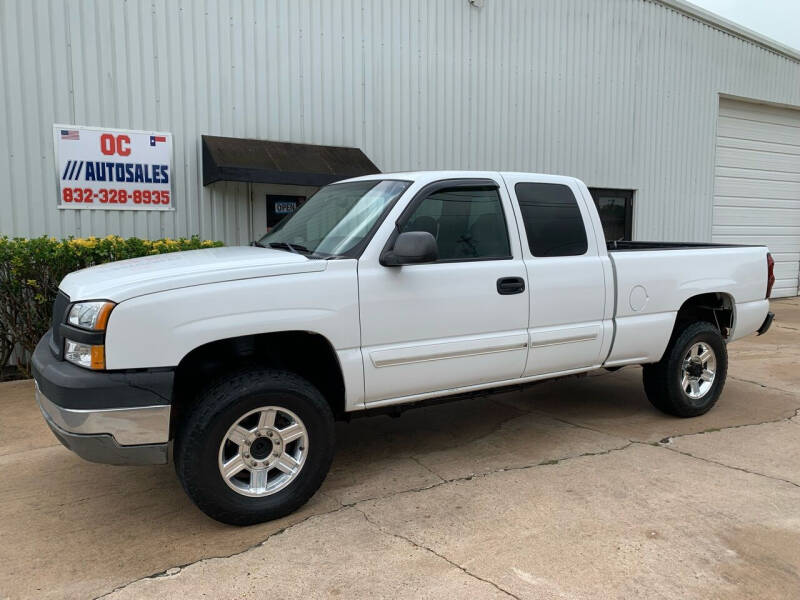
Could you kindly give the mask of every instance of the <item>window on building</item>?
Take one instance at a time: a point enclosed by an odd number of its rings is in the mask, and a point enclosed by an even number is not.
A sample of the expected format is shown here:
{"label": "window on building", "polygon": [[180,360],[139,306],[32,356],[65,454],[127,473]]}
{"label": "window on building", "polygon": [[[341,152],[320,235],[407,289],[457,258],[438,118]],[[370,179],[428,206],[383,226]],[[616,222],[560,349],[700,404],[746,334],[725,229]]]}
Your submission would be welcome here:
{"label": "window on building", "polygon": [[568,186],[561,184],[537,183],[517,183],[514,189],[520,206],[530,250],[535,257],[571,256],[585,254],[588,248],[585,226],[576,199]]}
{"label": "window on building", "polygon": [[589,189],[599,213],[605,235],[606,241],[619,240],[631,240],[632,230],[633,190],[608,189],[600,188],[591,188]]}
{"label": "window on building", "polygon": [[495,187],[481,186],[479,187],[460,187],[439,190],[426,197],[413,212],[400,231],[426,231],[432,234],[437,242],[440,261],[481,259],[497,258],[502,259],[511,257],[507,227],[498,191]]}

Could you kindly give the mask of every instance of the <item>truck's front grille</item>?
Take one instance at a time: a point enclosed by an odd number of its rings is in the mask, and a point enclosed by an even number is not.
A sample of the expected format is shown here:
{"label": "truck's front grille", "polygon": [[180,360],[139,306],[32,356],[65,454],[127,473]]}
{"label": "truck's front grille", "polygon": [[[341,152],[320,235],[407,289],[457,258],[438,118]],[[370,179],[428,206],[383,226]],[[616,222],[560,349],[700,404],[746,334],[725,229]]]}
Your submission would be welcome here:
{"label": "truck's front grille", "polygon": [[60,331],[60,325],[65,322],[67,317],[66,312],[70,303],[70,297],[59,290],[53,305],[52,327],[51,350],[59,359],[63,358],[63,342]]}

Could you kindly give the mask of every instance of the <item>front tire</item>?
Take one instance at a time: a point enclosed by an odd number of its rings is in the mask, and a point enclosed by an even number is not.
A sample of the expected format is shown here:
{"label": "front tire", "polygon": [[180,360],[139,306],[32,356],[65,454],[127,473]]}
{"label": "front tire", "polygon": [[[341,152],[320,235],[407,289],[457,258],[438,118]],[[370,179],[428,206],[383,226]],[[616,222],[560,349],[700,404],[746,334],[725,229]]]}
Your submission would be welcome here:
{"label": "front tire", "polygon": [[216,520],[233,525],[247,525],[275,519],[289,514],[304,504],[317,490],[328,472],[334,452],[334,420],[329,404],[312,384],[293,373],[255,367],[233,372],[207,387],[199,396],[197,404],[177,432],[174,450],[176,472],[187,494],[202,511]]}
{"label": "front tire", "polygon": [[645,365],[643,371],[643,381],[646,394],[651,403],[662,412],[679,417],[695,417],[706,413],[714,406],[724,387],[727,373],[727,351],[725,342],[717,328],[709,322],[696,322],[687,325],[675,332],[661,360],[657,363]]}

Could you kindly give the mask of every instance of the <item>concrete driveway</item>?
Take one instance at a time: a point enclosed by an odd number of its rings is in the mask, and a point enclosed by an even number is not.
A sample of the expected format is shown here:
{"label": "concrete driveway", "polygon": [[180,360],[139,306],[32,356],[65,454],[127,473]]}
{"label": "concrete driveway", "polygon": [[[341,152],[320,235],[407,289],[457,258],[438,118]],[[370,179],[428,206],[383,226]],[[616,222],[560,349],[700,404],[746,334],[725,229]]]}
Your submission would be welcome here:
{"label": "concrete driveway", "polygon": [[399,418],[375,417],[338,425],[339,449],[333,468],[321,491],[303,509],[286,519],[248,528],[227,527],[205,517],[184,497],[171,466],[126,468],[85,463],[61,447],[43,423],[35,405],[30,381],[0,384],[0,598],[116,598],[423,598],[799,598],[800,590],[800,299],[772,303],[778,319],[769,334],[732,344],[728,384],[718,406],[702,418],[683,420],[664,416],[652,409],[643,394],[638,367],[544,384],[519,392],[411,411]]}

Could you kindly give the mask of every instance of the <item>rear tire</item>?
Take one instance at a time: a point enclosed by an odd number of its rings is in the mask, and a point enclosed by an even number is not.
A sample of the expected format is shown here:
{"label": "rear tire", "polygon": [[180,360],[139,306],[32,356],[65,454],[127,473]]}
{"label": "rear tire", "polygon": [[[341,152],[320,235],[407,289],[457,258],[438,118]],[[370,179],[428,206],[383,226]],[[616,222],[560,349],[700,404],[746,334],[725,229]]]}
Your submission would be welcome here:
{"label": "rear tire", "polygon": [[643,381],[646,394],[651,403],[662,412],[679,417],[695,417],[706,413],[714,406],[724,387],[727,373],[727,351],[725,342],[719,331],[713,324],[703,321],[688,324],[677,330],[673,335],[662,359],[657,363],[645,365],[643,371]]}
{"label": "rear tire", "polygon": [[334,452],[334,420],[330,406],[322,395],[311,383],[291,372],[252,367],[230,373],[201,392],[192,411],[180,426],[176,436],[174,450],[176,472],[186,492],[195,504],[210,517],[227,524],[246,525],[272,520],[289,514],[304,504],[316,492],[328,472]]}

